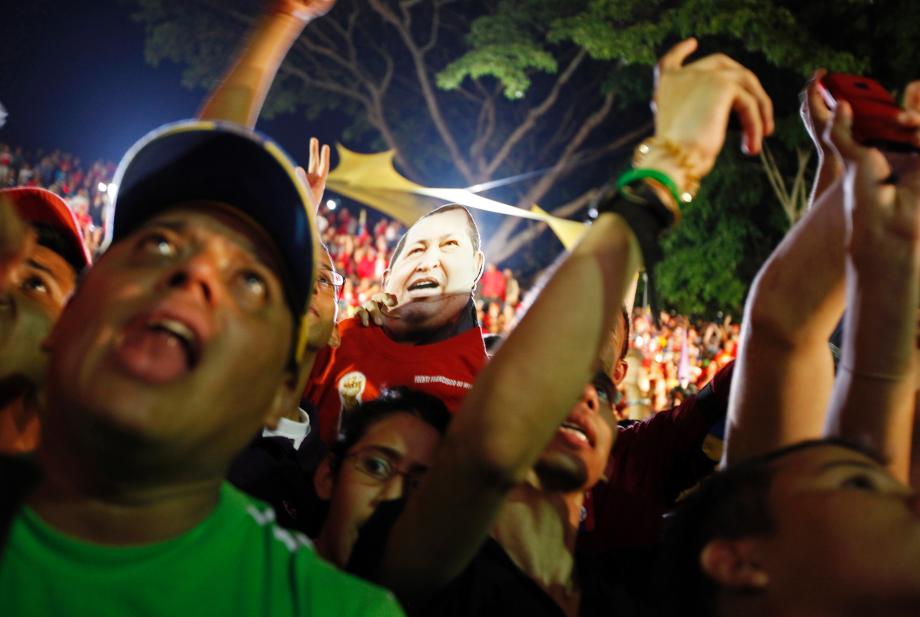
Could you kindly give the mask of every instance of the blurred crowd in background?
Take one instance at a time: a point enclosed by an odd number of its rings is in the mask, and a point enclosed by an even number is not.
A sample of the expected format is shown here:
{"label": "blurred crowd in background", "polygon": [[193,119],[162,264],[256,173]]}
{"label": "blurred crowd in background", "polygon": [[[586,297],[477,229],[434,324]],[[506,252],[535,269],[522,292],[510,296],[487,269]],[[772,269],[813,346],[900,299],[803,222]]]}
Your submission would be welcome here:
{"label": "blurred crowd in background", "polygon": [[[662,312],[657,326],[648,308],[637,307],[633,313],[633,327],[629,340],[630,384],[633,394],[623,397],[619,407],[622,415],[639,419],[658,410],[669,409],[696,392],[736,355],[739,326],[726,316],[722,321],[710,321]],[[405,231],[405,226],[379,213],[361,208],[358,212],[331,199],[321,206],[317,220],[323,240],[345,281],[339,297],[340,319],[353,316],[359,307],[381,291],[381,280],[397,241]],[[91,250],[95,252],[103,241],[106,199],[115,170],[115,163],[98,160],[88,165],[72,154],[59,151],[27,151],[22,148],[0,143],[0,188],[15,186],[40,186],[61,195],[73,210]],[[476,307],[483,334],[501,336],[511,329],[526,291],[510,268],[488,263],[477,288]],[[633,411],[626,413],[627,403],[632,403]]]}

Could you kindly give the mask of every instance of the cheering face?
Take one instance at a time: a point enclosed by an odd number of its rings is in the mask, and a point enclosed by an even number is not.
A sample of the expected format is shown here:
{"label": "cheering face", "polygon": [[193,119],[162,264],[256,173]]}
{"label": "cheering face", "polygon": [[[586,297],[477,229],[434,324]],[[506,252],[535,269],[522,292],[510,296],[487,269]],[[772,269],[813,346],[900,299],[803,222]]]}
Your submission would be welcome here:
{"label": "cheering face", "polygon": [[[75,270],[58,254],[45,246],[36,245],[31,253],[21,265],[4,271],[5,280],[0,281],[0,391],[6,390],[3,385],[17,383],[24,386],[40,384],[43,380],[47,362],[47,357],[41,346],[57,319],[64,305],[73,292],[76,278]],[[0,392],[0,407],[5,403],[3,393]],[[15,395],[16,387],[6,394]]]}
{"label": "cheering face", "polygon": [[406,235],[402,250],[384,275],[384,291],[396,296],[399,315],[422,325],[439,326],[455,316],[457,312],[469,299],[483,264],[483,252],[474,249],[470,235],[470,223],[466,213],[459,209],[452,209],[422,219],[410,228]]}
{"label": "cheering face", "polygon": [[405,413],[396,413],[382,419],[370,426],[366,434],[348,451],[337,474],[333,474],[327,459],[320,467],[315,478],[318,495],[331,503],[317,546],[322,548],[323,556],[339,566],[347,564],[361,527],[372,515],[382,502],[402,498],[418,482],[433,462],[440,439],[439,433],[431,425],[415,416]]}
{"label": "cheering face", "polygon": [[144,447],[147,461],[182,466],[191,474],[219,471],[273,413],[286,403],[294,380],[286,368],[292,339],[292,318],[280,283],[278,259],[264,233],[221,204],[183,204],[156,217],[113,246],[91,270],[52,333],[48,397],[54,417],[65,412],[68,428],[85,429],[87,435],[107,430]]}
{"label": "cheering face", "polygon": [[613,403],[615,395],[615,385],[603,371],[599,371],[591,382],[585,386],[582,396],[544,450],[534,468],[544,488],[562,493],[588,489],[594,486],[602,477],[611,452],[616,435],[616,423],[613,410]]}
{"label": "cheering face", "polygon": [[771,514],[776,528],[765,537],[753,539],[753,559],[768,573],[767,587],[780,598],[791,598],[843,613],[857,606],[872,606],[870,612],[881,614],[883,606],[913,607],[903,612],[914,614],[920,604],[920,574],[917,569],[920,558],[920,499],[907,487],[897,481],[875,461],[858,452],[832,445],[823,445],[791,453],[776,463],[776,470],[770,491]]}

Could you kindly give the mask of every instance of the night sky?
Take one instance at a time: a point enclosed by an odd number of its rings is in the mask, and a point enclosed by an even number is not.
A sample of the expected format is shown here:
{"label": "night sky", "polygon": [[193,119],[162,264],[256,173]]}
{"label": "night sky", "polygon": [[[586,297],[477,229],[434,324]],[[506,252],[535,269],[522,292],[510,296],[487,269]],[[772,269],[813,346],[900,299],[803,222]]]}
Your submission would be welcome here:
{"label": "night sky", "polygon": [[[148,131],[166,122],[194,116],[207,93],[202,90],[191,91],[180,85],[181,67],[167,62],[154,69],[144,61],[144,28],[130,19],[131,7],[116,0],[63,1],[59,0],[23,0],[15,5],[3,0],[0,5],[0,101],[10,115],[0,130],[0,142],[27,148],[61,149],[88,160],[103,159],[117,162],[130,145]],[[258,128],[277,140],[300,163],[306,162],[308,137],[318,128],[324,129],[316,135],[328,142],[337,139],[337,127],[324,123],[322,127],[310,127],[303,116],[291,115],[259,123]]]}

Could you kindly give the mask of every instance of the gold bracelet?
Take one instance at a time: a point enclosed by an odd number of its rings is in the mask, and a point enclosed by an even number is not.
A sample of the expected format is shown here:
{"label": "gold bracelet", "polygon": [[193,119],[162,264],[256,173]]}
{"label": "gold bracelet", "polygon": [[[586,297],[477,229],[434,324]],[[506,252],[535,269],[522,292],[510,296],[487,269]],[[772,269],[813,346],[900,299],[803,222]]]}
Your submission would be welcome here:
{"label": "gold bracelet", "polygon": [[680,146],[667,139],[653,136],[642,141],[634,151],[632,164],[634,168],[641,168],[647,166],[642,163],[646,157],[655,149],[661,150],[675,162],[684,173],[684,185],[680,193],[680,201],[686,204],[690,203],[700,188],[700,177],[693,172],[693,166],[686,151]]}

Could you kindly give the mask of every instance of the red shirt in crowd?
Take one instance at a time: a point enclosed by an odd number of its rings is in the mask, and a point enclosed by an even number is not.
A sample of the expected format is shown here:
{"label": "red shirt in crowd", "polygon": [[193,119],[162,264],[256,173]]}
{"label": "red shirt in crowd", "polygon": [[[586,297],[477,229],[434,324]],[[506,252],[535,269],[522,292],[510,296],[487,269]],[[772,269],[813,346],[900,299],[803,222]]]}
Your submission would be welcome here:
{"label": "red shirt in crowd", "polygon": [[319,355],[303,396],[316,408],[318,413],[320,438],[327,444],[333,443],[337,436],[342,408],[350,408],[360,402],[378,398],[381,388],[404,386],[438,396],[452,413],[458,410],[463,399],[472,387],[475,377],[488,360],[480,329],[475,327],[442,341],[430,344],[418,345],[398,343],[389,338],[379,326],[364,327],[356,317],[339,322],[340,344],[336,349],[326,348]]}
{"label": "red shirt in crowd", "polygon": [[483,298],[504,300],[506,289],[506,280],[502,272],[498,270],[486,271],[482,276],[479,284],[481,294]]}

